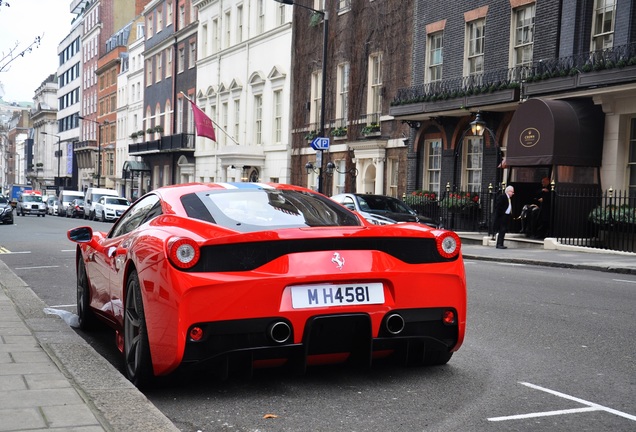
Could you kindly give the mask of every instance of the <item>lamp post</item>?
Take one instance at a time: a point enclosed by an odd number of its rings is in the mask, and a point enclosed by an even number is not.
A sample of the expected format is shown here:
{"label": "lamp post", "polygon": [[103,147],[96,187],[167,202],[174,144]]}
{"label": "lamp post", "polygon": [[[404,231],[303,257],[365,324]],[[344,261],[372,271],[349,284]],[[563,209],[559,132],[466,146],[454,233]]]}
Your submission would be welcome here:
{"label": "lamp post", "polygon": [[111,123],[107,121],[101,122],[88,118],[78,115],[78,119],[92,122],[98,125],[98,147],[97,170],[97,188],[101,187],[101,153],[102,133],[102,129],[103,125],[107,125]]}
{"label": "lamp post", "polygon": [[62,154],[61,149],[61,138],[59,135],[47,133],[48,132],[40,132],[44,135],[47,135],[55,137],[57,137],[58,141],[58,149],[55,155],[56,155],[57,159],[58,159],[57,168],[57,180],[55,183],[56,186],[60,186],[61,180],[60,166],[60,162]]}
{"label": "lamp post", "polygon": [[[309,10],[322,16],[323,20],[323,39],[322,56],[321,79],[321,101],[320,114],[319,137],[324,137],[325,133],[325,112],[326,78],[326,74],[328,42],[328,12],[314,9],[294,2],[293,0],[275,0],[276,2],[288,5],[297,6],[301,8]],[[317,150],[318,180],[318,192],[323,194],[323,159],[322,155],[324,150]]]}

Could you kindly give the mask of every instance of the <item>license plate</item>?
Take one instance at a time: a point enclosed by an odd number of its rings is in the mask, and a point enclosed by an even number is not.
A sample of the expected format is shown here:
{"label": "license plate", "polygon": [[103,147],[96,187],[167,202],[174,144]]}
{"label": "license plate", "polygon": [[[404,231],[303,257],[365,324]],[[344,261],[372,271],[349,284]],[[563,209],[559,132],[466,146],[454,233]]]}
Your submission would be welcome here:
{"label": "license plate", "polygon": [[382,283],[360,283],[358,284],[323,284],[301,285],[291,287],[292,307],[295,309],[340,306],[374,304],[384,304],[384,292]]}

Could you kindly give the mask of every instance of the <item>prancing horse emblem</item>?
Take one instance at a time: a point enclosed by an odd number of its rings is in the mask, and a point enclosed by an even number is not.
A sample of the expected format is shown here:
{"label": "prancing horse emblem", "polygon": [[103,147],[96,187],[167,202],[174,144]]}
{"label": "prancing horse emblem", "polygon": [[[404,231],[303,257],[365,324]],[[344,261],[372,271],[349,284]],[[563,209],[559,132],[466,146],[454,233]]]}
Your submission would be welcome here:
{"label": "prancing horse emblem", "polygon": [[345,259],[337,252],[335,252],[331,260],[332,263],[336,264],[337,268],[341,271],[345,263]]}

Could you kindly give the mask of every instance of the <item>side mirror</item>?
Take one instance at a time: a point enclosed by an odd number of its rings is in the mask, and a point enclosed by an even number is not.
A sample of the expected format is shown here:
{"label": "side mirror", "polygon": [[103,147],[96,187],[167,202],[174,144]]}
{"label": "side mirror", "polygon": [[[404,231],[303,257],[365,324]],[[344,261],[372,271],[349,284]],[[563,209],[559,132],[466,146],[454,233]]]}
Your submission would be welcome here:
{"label": "side mirror", "polygon": [[93,236],[93,232],[91,227],[84,226],[86,227],[80,227],[72,229],[67,232],[67,236],[69,240],[78,243],[87,243],[91,241]]}

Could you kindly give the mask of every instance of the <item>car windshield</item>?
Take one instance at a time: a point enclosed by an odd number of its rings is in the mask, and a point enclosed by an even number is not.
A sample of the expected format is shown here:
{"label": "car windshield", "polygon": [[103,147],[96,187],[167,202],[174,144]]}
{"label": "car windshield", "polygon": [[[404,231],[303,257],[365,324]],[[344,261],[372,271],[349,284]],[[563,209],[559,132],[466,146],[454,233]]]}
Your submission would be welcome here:
{"label": "car windshield", "polygon": [[3,196],[0,196],[0,204],[6,204],[8,203],[7,199]]}
{"label": "car windshield", "polygon": [[297,191],[266,189],[244,189],[242,190],[216,191],[212,193],[205,192],[183,196],[182,201],[188,216],[216,223],[229,228],[244,231],[256,231],[265,229],[290,227],[349,226],[357,226],[361,224],[357,217],[330,199],[314,194]]}
{"label": "car windshield", "polygon": [[42,202],[42,198],[41,196],[33,195],[27,195],[23,196],[23,201],[26,202]]}
{"label": "car windshield", "polygon": [[114,197],[112,198],[106,198],[105,200],[105,204],[116,205],[121,205],[128,206],[131,204],[130,203],[127,199],[123,198]]}

